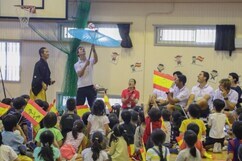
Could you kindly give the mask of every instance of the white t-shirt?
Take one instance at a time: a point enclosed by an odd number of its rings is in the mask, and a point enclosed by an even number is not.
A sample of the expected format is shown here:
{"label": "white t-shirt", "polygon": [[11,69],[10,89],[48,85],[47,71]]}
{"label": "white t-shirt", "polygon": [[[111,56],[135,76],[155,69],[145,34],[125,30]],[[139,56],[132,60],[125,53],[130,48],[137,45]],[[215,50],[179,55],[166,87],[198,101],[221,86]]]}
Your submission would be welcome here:
{"label": "white t-shirt", "polygon": [[179,152],[178,157],[177,155],[176,161],[202,161],[200,153],[198,149],[196,149],[196,157],[193,157],[190,153],[190,149],[188,148],[185,149]]}
{"label": "white t-shirt", "polygon": [[[82,77],[79,77],[78,75],[77,87],[79,88],[88,86],[93,85],[93,72],[94,58],[91,58],[90,61],[90,63],[86,68]],[[74,64],[74,66],[76,73],[77,73],[82,70],[85,65],[88,60],[84,61],[79,60],[78,62]]]}
{"label": "white t-shirt", "polygon": [[109,124],[109,120],[107,116],[105,115],[101,116],[97,116],[92,114],[90,114],[87,120],[91,125],[90,134],[91,136],[95,131],[99,131],[104,135],[106,135],[106,131],[104,126],[105,124]]}
{"label": "white t-shirt", "polygon": [[156,89],[154,89],[153,92],[153,94],[156,94],[157,98],[157,99],[166,100],[167,98],[167,94],[163,91]]}
{"label": "white t-shirt", "polygon": [[180,89],[176,86],[173,88],[173,98],[175,98],[179,100],[178,104],[177,102],[176,105],[180,105],[181,107],[185,107],[188,99],[189,97],[189,90],[185,85],[184,87]]}
{"label": "white t-shirt", "polygon": [[209,137],[217,139],[220,139],[225,137],[224,127],[226,122],[226,115],[222,113],[212,113],[214,114],[210,114],[208,120],[208,125],[211,126],[210,132],[209,133]]}
{"label": "white t-shirt", "polygon": [[[235,90],[231,89],[230,90],[227,96],[229,101],[232,103],[237,104],[238,100],[238,94]],[[225,101],[225,109],[228,109],[228,107],[225,100],[224,99],[224,98],[220,90],[218,88],[215,92],[213,100],[218,99]]]}
{"label": "white t-shirt", "polygon": [[213,88],[209,85],[207,83],[202,89],[199,85],[199,84],[197,85],[192,87],[191,94],[193,94],[195,97],[194,101],[196,101],[194,102],[198,101],[206,95],[209,95],[210,96],[210,100],[209,98],[208,103],[209,107],[211,107],[213,94],[214,92]]}
{"label": "white t-shirt", "polygon": [[[92,154],[93,156],[93,153],[91,149],[92,148],[86,148],[88,149],[84,149],[81,154],[82,155],[83,161],[93,161]],[[108,159],[108,157],[107,153],[103,150],[101,150],[99,154],[99,158],[95,161],[104,161]]]}
{"label": "white t-shirt", "polygon": [[0,148],[0,161],[12,161],[18,158],[18,157],[15,151],[9,146],[5,145],[1,145]]}

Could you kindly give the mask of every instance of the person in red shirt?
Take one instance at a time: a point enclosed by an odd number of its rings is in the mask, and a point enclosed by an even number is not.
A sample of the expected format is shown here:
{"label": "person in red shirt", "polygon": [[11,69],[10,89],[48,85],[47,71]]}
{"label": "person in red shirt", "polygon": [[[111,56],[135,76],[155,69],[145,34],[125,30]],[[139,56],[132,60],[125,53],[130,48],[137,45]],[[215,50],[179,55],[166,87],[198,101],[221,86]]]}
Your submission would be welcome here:
{"label": "person in red shirt", "polygon": [[122,99],[122,109],[130,109],[134,107],[135,107],[139,100],[140,95],[138,89],[137,91],[135,87],[136,83],[136,80],[132,78],[132,79],[129,80],[129,86],[128,88],[123,90],[122,93],[121,97]]}

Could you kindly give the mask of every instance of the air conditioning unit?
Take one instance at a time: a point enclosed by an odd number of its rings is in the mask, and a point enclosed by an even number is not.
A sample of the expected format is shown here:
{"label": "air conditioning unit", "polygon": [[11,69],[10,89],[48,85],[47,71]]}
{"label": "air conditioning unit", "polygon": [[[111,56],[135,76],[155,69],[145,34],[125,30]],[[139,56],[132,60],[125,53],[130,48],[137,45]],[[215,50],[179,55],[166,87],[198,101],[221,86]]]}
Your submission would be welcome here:
{"label": "air conditioning unit", "polygon": [[235,48],[238,49],[242,49],[242,38],[235,38]]}

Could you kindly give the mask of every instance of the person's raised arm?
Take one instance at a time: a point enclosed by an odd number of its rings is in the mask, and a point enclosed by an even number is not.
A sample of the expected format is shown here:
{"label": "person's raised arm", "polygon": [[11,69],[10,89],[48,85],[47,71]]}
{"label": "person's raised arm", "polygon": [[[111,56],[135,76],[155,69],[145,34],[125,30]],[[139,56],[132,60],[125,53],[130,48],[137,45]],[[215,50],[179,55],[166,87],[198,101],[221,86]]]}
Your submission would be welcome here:
{"label": "person's raised arm", "polygon": [[81,70],[77,71],[77,75],[80,77],[82,77],[84,74],[87,67],[90,63],[90,62],[91,61],[87,60],[85,65],[84,66]]}
{"label": "person's raised arm", "polygon": [[95,65],[98,61],[98,57],[96,52],[95,45],[93,43],[91,47],[94,54],[94,63]]}

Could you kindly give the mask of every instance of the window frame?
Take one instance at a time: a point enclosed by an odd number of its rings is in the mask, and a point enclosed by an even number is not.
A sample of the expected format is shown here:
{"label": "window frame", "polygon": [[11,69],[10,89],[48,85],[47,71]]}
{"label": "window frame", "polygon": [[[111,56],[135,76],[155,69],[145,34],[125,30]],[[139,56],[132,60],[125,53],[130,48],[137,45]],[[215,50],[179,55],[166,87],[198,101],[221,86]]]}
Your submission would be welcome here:
{"label": "window frame", "polygon": [[[186,47],[214,47],[215,43],[216,35],[214,35],[214,40],[213,42],[203,43],[196,42],[196,32],[199,29],[210,30],[214,30],[215,33],[213,34],[216,34],[216,25],[160,25],[156,24],[158,25],[153,25],[154,27],[154,34],[155,32],[154,39],[154,45],[157,46],[169,46]],[[163,40],[159,40],[160,36],[160,32],[162,29],[175,30],[173,29],[181,30],[185,29],[189,30],[190,29],[195,31],[194,35],[195,37],[194,39],[195,41],[174,41],[176,40],[169,41]]]}
{"label": "window frame", "polygon": [[[74,39],[75,38],[65,38],[64,33],[65,35],[65,30],[66,26],[68,28],[75,28],[74,26],[74,22],[67,22],[65,23],[59,23],[59,33],[60,37],[59,35],[59,40],[63,41],[68,42]],[[98,26],[103,26],[108,25],[106,26],[111,25],[116,25],[119,23],[99,22],[91,22],[96,25],[95,26],[98,28]],[[116,40],[119,41],[121,41],[121,37],[120,36],[120,40]]]}
{"label": "window frame", "polygon": [[[19,76],[19,80],[10,80],[6,79],[7,77],[7,73],[9,73],[7,68],[6,68],[7,70],[5,78],[3,78],[3,81],[7,83],[20,83],[21,81],[21,56],[22,42],[17,40],[0,40],[1,43],[7,43],[5,44],[10,43],[18,43],[19,45],[19,70],[18,72]],[[3,72],[1,67],[2,76],[1,74],[0,79],[2,81]],[[6,44],[6,48],[7,50],[7,46]],[[4,60],[7,61],[7,60],[8,59]],[[7,52],[6,53],[7,55]],[[6,64],[7,66],[7,63]]]}

